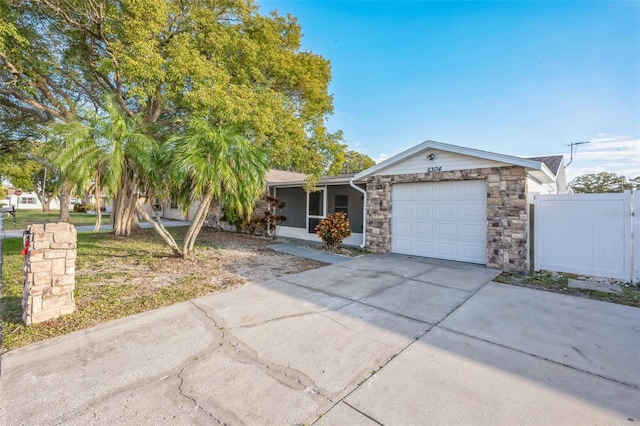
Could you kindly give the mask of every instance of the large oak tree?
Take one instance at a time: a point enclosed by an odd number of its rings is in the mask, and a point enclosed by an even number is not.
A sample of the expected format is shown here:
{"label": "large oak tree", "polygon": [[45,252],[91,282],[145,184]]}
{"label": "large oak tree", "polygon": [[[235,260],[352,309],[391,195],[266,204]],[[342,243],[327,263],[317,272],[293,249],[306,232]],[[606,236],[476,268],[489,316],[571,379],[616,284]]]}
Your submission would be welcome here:
{"label": "large oak tree", "polygon": [[598,173],[584,174],[573,179],[569,184],[575,193],[609,193],[622,192],[625,190],[634,188],[634,180],[629,180],[629,182],[625,176],[620,176],[615,173],[605,172]]}
{"label": "large oak tree", "polygon": [[206,115],[215,126],[241,125],[251,142],[267,152],[270,166],[318,175],[337,171],[344,156],[341,134],[327,132],[324,122],[333,109],[328,87],[331,75],[329,62],[318,55],[301,50],[301,30],[295,18],[276,14],[262,15],[252,0],[0,0],[0,127],[11,129],[9,138],[14,144],[38,134],[42,125],[85,121],[84,111],[92,109],[98,113],[105,110],[104,99],[114,99],[124,115],[143,117],[154,137],[161,140],[170,137],[177,118]]}

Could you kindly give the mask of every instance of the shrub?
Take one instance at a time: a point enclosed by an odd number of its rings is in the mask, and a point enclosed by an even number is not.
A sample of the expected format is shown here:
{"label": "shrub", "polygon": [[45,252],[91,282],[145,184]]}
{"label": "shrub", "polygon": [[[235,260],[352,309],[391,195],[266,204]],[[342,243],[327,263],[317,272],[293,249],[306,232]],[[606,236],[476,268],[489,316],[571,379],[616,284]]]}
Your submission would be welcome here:
{"label": "shrub", "polygon": [[240,224],[242,220],[240,216],[235,210],[231,209],[225,209],[224,211],[223,209],[223,214],[220,220],[228,222],[231,225],[238,225]]}
{"label": "shrub", "polygon": [[330,250],[332,250],[342,243],[343,240],[351,235],[350,225],[347,217],[344,212],[336,212],[329,215],[321,221],[319,225],[315,229],[316,233],[323,241],[326,247]]}
{"label": "shrub", "polygon": [[264,211],[264,215],[261,219],[261,224],[264,230],[266,236],[271,236],[276,237],[276,225],[279,223],[285,223],[287,219],[285,215],[279,214],[285,207],[285,203],[274,197],[266,196],[265,199],[267,206],[267,210]]}

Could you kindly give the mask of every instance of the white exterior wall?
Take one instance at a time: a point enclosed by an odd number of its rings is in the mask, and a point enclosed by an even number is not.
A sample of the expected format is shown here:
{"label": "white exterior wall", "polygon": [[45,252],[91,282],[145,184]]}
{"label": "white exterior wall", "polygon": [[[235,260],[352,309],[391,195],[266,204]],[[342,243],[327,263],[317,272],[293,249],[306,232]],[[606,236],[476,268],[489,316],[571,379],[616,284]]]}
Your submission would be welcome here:
{"label": "white exterior wall", "polygon": [[558,194],[558,188],[556,183],[541,183],[536,179],[528,175],[527,181],[527,185],[528,193],[527,199],[529,204],[533,204],[534,200],[535,194],[540,194],[544,195],[551,194]]}
{"label": "white exterior wall", "polygon": [[563,194],[567,193],[569,189],[566,177],[565,166],[564,167],[564,162],[563,160],[560,166],[560,169],[556,177],[557,193]]}
{"label": "white exterior wall", "polygon": [[[187,217],[185,217],[184,212],[182,208],[171,208],[170,205],[165,205],[159,213],[160,217],[166,219],[183,221],[184,220],[192,220],[201,202],[197,201],[193,203],[189,209]],[[149,202],[144,202],[143,209],[151,216],[153,216],[153,211]]]}
{"label": "white exterior wall", "polygon": [[[16,206],[18,210],[42,210],[42,205],[35,192],[23,192],[22,196],[10,195],[7,197],[9,201],[8,205]],[[60,208],[59,198],[56,197],[51,201],[50,206],[51,209],[56,210]],[[27,204],[22,201],[25,198],[35,198],[35,204]],[[20,202],[18,204],[18,198],[20,198]],[[73,204],[70,204],[71,209]]]}
{"label": "white exterior wall", "polygon": [[[433,149],[428,149],[413,156],[397,164],[392,165],[377,172],[375,175],[390,175],[405,174],[424,173],[431,167],[441,167],[441,171],[463,170],[470,169],[496,167],[508,166],[509,164],[450,152]],[[435,155],[434,160],[427,158],[431,154]]]}

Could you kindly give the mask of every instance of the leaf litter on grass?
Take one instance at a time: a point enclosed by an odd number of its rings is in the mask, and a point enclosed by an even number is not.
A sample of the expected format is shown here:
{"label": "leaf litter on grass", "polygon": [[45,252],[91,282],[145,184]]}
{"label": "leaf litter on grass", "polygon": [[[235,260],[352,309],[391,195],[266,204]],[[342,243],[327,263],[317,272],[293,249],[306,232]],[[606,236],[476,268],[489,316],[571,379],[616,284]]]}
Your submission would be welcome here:
{"label": "leaf litter on grass", "polygon": [[[4,246],[3,288],[0,310],[4,336],[0,348],[0,353],[35,342],[134,314],[195,298],[214,292],[228,290],[247,283],[265,281],[271,278],[323,266],[323,263],[276,252],[265,247],[274,241],[235,233],[202,229],[193,259],[185,259],[171,255],[170,251],[152,230],[140,230],[130,237],[116,237],[108,233],[78,234],[78,249],[76,267],[76,286],[75,290],[76,312],[57,319],[26,327],[22,324],[20,299],[24,277],[22,269],[24,258],[20,255],[21,239],[6,239]],[[170,228],[179,239],[184,235],[185,228]]]}

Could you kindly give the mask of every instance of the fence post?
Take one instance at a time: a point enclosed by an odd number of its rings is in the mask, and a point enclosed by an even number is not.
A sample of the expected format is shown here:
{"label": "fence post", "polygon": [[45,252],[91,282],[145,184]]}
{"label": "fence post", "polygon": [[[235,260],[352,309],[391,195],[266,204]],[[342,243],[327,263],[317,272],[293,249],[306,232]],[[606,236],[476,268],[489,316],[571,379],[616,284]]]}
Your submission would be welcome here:
{"label": "fence post", "polygon": [[75,227],[67,223],[51,223],[42,225],[30,225],[25,232],[25,280],[22,297],[23,321],[27,326],[33,324],[57,318],[62,315],[69,314],[75,310],[74,292],[75,279],[76,241],[77,236]]}
{"label": "fence post", "polygon": [[631,283],[635,285],[640,285],[640,190],[634,189],[631,195],[631,203],[633,204],[630,209],[631,231],[631,239],[632,237],[631,246],[632,255],[631,276]]}
{"label": "fence post", "polygon": [[529,262],[529,271],[531,275],[535,272],[535,204],[536,200],[534,195],[534,203],[529,204]]}

